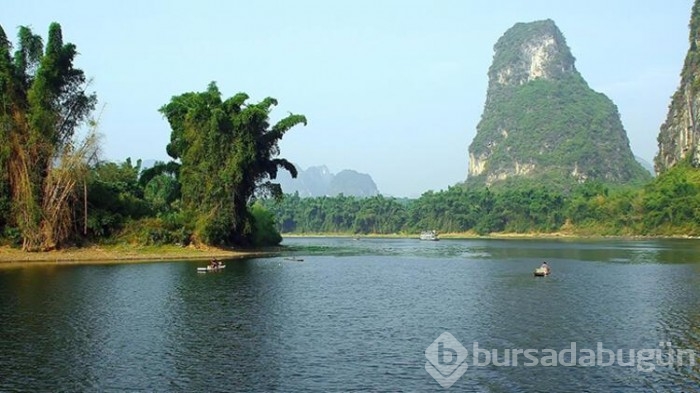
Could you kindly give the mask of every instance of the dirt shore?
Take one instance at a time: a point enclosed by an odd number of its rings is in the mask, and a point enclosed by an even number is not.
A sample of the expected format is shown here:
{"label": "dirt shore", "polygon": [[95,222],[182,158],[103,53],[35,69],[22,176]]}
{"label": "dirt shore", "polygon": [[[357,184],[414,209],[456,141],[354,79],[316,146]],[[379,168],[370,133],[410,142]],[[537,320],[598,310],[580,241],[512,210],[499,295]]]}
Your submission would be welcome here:
{"label": "dirt shore", "polygon": [[210,259],[215,257],[221,259],[244,258],[276,254],[281,249],[257,250],[235,250],[212,247],[202,248],[170,246],[137,246],[119,245],[117,246],[95,246],[44,252],[25,252],[16,248],[0,247],[0,267],[10,265],[29,263],[111,263],[144,262],[163,260],[175,260]]}
{"label": "dirt shore", "polygon": [[[207,260],[212,258],[227,259],[255,257],[279,254],[284,251],[286,247],[279,247],[261,250],[226,249],[213,247],[204,247],[200,248],[190,247],[168,246],[109,245],[111,246],[95,246],[46,252],[24,252],[17,248],[5,247],[0,247],[0,267],[15,266],[28,263],[125,263],[148,262],[163,260]],[[440,239],[482,239],[486,238],[499,239],[600,239],[699,239],[691,236],[665,237],[581,236],[568,233],[504,234],[493,234],[482,237],[468,231],[468,233],[440,233]],[[350,234],[322,234],[285,234],[284,237],[292,238],[299,237],[341,237],[364,238],[418,238],[415,234],[364,235]]]}

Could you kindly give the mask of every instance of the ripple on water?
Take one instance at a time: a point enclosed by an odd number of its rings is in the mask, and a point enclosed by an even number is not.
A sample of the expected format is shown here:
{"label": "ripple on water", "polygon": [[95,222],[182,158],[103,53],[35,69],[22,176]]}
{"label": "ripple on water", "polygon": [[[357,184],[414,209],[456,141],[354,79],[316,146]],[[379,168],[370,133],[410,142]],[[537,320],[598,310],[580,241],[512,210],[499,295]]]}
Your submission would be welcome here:
{"label": "ripple on water", "polygon": [[[424,242],[399,239],[300,239],[291,241],[292,252],[305,262],[285,261],[283,257],[230,261],[225,271],[215,274],[196,274],[197,262],[101,266],[76,266],[0,270],[0,318],[2,325],[0,364],[0,390],[55,391],[323,391],[346,390],[417,391],[441,389],[425,371],[425,347],[447,330],[471,350],[474,344],[491,349],[566,349],[574,341],[579,348],[594,348],[599,341],[609,349],[657,348],[659,342],[671,342],[674,347],[700,350],[700,265],[689,260],[698,247],[681,242],[461,241]],[[458,390],[500,392],[561,391],[692,391],[698,388],[698,367],[663,367],[647,374],[630,367],[501,367],[472,365],[454,387]],[[549,260],[555,273],[546,278],[533,278],[532,271],[544,259]]]}

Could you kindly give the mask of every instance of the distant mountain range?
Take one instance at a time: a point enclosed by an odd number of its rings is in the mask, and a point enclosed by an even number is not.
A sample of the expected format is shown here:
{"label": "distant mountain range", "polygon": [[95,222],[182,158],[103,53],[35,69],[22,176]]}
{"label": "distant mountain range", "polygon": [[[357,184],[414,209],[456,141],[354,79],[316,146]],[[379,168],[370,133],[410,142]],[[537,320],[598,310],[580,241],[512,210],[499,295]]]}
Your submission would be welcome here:
{"label": "distant mountain range", "polygon": [[[333,175],[325,165],[309,167],[305,170],[296,165],[298,173],[297,179],[293,179],[286,170],[280,169],[277,178],[273,181],[280,184],[285,194],[293,194],[297,192],[302,197],[336,196],[342,194],[346,196],[365,197],[380,195],[375,183],[370,175],[347,169]],[[147,169],[154,166],[158,160],[146,159],[141,161],[141,169]]]}
{"label": "distant mountain range", "polygon": [[370,175],[347,169],[333,175],[325,165],[309,167],[305,171],[295,164],[298,174],[296,179],[292,178],[287,171],[280,170],[276,181],[281,185],[282,189],[285,194],[293,194],[298,192],[300,197],[336,196],[342,194],[346,196],[367,197],[375,196],[379,194],[377,187]]}
{"label": "distant mountain range", "polygon": [[640,157],[635,155],[635,158],[637,162],[653,176],[655,176],[655,171],[653,165],[649,162]]}

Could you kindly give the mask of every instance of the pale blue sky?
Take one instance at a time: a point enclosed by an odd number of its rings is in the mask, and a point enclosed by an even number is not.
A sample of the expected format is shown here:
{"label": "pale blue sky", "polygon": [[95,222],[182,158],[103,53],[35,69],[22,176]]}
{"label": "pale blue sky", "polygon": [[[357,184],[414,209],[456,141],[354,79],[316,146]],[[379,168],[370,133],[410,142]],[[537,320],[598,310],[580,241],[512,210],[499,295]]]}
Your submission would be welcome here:
{"label": "pale blue sky", "polygon": [[334,172],[349,168],[370,174],[384,195],[415,197],[428,190],[440,190],[467,178],[467,148],[474,137],[485,99],[488,69],[496,40],[515,23],[551,18],[559,25],[577,61],[577,67],[592,88],[609,96],[617,105],[635,154],[651,162],[657,150],[657,135],[676,87],[688,43],[688,26],[692,0],[589,0],[585,1],[509,0],[475,1],[464,0],[240,1],[122,1],[68,0],[57,1],[5,0],[0,23],[14,43],[18,25],[29,25],[45,38],[50,21],[60,22],[65,40],[76,44],[80,54],[76,64],[95,80],[92,86],[104,108],[101,118],[104,158],[121,161],[127,157],[164,160],[171,130],[157,109],[179,93],[204,90],[210,81],[216,81],[226,98],[244,90],[256,101],[270,95],[280,101],[272,116],[279,118],[290,112],[305,114],[310,124],[291,130],[281,143],[282,156],[304,168],[325,164]]}

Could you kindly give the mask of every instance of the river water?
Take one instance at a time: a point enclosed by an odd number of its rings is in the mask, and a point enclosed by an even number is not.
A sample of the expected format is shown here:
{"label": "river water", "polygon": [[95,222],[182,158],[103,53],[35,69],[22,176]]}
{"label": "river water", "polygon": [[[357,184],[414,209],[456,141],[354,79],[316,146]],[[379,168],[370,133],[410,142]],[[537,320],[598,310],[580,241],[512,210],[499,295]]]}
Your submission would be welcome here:
{"label": "river water", "polygon": [[[225,271],[198,275],[195,268],[204,262],[182,261],[113,265],[24,265],[0,269],[0,391],[101,391],[150,391],[214,392],[221,391],[445,391],[440,382],[454,391],[497,392],[617,392],[700,391],[700,242],[696,240],[592,241],[536,240],[444,240],[437,242],[402,239],[294,238],[283,241],[290,251],[270,257],[228,261]],[[554,272],[548,277],[534,277],[532,271],[546,259]]]}

